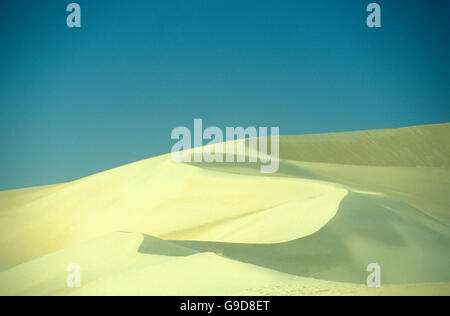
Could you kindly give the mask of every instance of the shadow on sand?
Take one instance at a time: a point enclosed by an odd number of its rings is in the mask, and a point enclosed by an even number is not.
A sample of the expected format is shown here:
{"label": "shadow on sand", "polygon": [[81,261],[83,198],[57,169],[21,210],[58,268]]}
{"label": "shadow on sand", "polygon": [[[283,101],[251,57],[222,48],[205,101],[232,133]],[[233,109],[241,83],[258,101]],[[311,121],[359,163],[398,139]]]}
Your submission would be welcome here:
{"label": "shadow on sand", "polygon": [[315,234],[293,241],[277,244],[247,244],[184,240],[168,241],[145,235],[139,253],[169,256],[189,256],[197,253],[210,252],[238,261],[298,276],[315,278],[324,280],[365,284],[368,273],[366,269],[369,263],[377,263],[381,265],[383,282],[389,284],[450,281],[450,256],[448,252],[450,248],[450,237],[447,227],[408,205],[392,198],[352,193],[344,199],[336,217]]}

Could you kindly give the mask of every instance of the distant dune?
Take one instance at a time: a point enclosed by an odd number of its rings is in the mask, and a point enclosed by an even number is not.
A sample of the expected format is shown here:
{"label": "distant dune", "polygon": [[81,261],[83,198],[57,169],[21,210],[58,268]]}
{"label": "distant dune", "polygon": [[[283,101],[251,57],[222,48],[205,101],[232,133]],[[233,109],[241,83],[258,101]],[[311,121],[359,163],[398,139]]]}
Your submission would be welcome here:
{"label": "distant dune", "polygon": [[413,167],[419,166],[428,167],[450,167],[450,159],[449,124],[442,124],[438,125],[429,125],[386,130],[375,130],[332,134],[289,136],[284,136],[281,140],[281,157],[288,160],[355,165],[374,166],[390,166]]}
{"label": "distant dune", "polygon": [[[18,190],[0,192],[0,295],[450,295],[450,123],[388,130],[297,136],[280,136],[280,171],[274,175],[260,174],[258,166],[251,164],[176,164],[166,155],[138,162],[68,183]],[[382,267],[382,288],[370,289],[366,286],[366,266],[376,262]],[[73,289],[66,287],[67,265],[77,263],[82,271],[82,287]]]}

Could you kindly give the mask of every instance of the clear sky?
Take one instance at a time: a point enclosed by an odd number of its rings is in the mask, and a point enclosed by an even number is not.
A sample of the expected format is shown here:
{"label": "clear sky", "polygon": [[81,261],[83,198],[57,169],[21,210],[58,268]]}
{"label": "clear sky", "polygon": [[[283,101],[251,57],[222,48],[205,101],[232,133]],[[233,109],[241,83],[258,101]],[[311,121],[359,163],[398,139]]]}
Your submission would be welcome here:
{"label": "clear sky", "polygon": [[169,152],[174,142],[170,140],[170,132],[177,126],[193,126],[193,118],[203,118],[206,126],[279,126],[282,134],[316,133],[399,127],[450,121],[450,70],[449,57],[450,13],[448,0],[398,0],[378,1],[382,8],[382,29],[369,29],[366,24],[366,6],[373,1],[357,0],[334,1],[270,0],[149,0],[135,1],[77,0],[82,9],[82,29],[69,29],[66,24],[66,6],[72,1],[52,0],[11,0],[0,3],[0,190],[68,181],[138,160]]}

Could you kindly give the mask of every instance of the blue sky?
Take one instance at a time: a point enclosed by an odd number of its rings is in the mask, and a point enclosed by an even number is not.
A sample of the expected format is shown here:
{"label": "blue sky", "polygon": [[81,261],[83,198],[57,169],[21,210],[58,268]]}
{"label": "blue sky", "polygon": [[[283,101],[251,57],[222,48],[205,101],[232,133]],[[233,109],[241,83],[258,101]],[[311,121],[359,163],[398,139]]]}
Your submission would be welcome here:
{"label": "blue sky", "polygon": [[199,0],[131,1],[79,0],[82,10],[82,29],[69,29],[66,25],[66,7],[71,1],[39,0],[3,2],[0,14],[1,49],[0,54],[0,190],[68,181],[138,160],[169,152],[174,142],[170,140],[170,132],[177,126],[193,126],[193,118],[203,118],[205,126],[279,126],[282,134],[316,133],[399,127],[450,121],[449,0],[400,0],[378,1],[382,8],[382,29],[369,29],[366,24],[366,6],[373,1],[355,0],[339,1]]}

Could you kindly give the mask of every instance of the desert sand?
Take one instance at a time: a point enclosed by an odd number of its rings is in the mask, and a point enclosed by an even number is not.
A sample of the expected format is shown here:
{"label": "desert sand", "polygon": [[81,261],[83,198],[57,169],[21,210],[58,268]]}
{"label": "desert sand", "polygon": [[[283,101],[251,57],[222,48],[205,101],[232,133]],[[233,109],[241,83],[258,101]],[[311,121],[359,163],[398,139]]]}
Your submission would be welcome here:
{"label": "desert sand", "polygon": [[[280,171],[274,175],[260,174],[258,164],[200,163],[176,163],[167,155],[144,160],[68,183],[0,192],[0,295],[450,295],[450,123],[397,129],[301,136],[280,136]],[[366,287],[367,266],[377,262],[382,268],[382,287],[373,289]],[[78,288],[67,288],[67,266],[73,262],[81,267],[82,285]]]}

